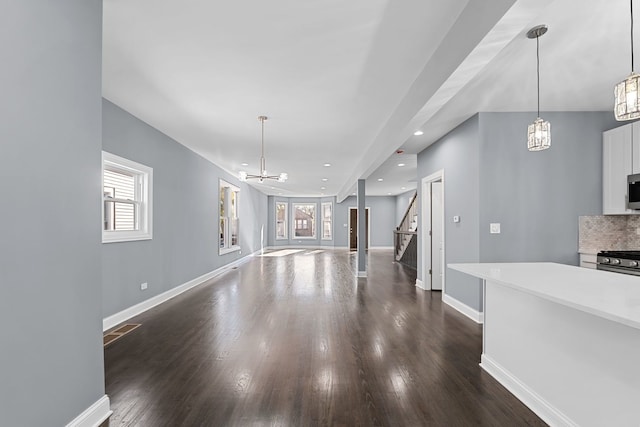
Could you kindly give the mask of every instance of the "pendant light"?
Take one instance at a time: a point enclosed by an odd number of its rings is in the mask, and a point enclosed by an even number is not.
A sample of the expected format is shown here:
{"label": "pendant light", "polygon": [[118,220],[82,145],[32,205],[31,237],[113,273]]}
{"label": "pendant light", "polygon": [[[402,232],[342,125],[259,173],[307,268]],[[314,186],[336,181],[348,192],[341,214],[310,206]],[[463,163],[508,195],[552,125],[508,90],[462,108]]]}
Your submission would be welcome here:
{"label": "pendant light", "polygon": [[529,151],[540,151],[550,148],[551,142],[550,123],[540,118],[540,97],[539,46],[539,37],[545,34],[548,29],[546,25],[540,25],[530,29],[527,33],[527,37],[530,39],[536,38],[537,87],[537,118],[533,123],[528,126],[527,145]]}
{"label": "pendant light", "polygon": [[614,93],[615,98],[614,103],[614,113],[616,120],[621,121],[631,120],[640,117],[640,93],[639,89],[640,83],[640,75],[634,71],[634,57],[633,28],[633,2],[630,0],[631,30],[631,73],[626,79],[615,86]]}
{"label": "pendant light", "polygon": [[246,181],[250,179],[255,179],[262,183],[266,179],[272,180],[276,180],[279,182],[284,182],[288,179],[288,175],[286,173],[282,173],[279,175],[269,175],[266,170],[266,163],[264,155],[264,122],[269,118],[266,116],[258,116],[258,119],[261,123],[262,130],[261,139],[261,146],[260,169],[260,175],[255,175],[249,174],[244,171],[239,171],[239,177],[240,181]]}

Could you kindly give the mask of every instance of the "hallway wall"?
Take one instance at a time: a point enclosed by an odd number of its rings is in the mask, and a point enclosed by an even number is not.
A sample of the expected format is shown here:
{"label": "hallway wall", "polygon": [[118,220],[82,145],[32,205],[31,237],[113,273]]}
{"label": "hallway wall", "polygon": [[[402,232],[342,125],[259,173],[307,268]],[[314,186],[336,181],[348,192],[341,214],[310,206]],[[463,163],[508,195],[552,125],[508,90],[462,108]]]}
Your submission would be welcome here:
{"label": "hallway wall", "polygon": [[[478,113],[418,155],[418,181],[440,169],[444,169],[445,185],[445,233],[446,263],[467,262],[537,262],[544,261],[578,265],[578,216],[600,214],[602,207],[602,132],[617,126],[611,112],[543,112],[543,117],[552,123],[552,148],[541,152],[529,152],[526,147],[526,128],[536,113]],[[456,271],[446,269],[446,293],[475,310],[482,311],[482,295],[479,281]],[[501,223],[501,234],[489,234],[489,223]],[[418,278],[422,277],[421,242],[419,241]],[[452,223],[453,215],[460,215],[460,223]]]}
{"label": "hallway wall", "polygon": [[0,425],[21,427],[64,426],[104,396],[104,373],[100,292],[100,263],[101,53],[102,2],[98,0],[32,0],[4,2],[0,16],[2,65],[0,69],[1,94],[0,101],[0,192],[2,199],[0,214],[0,319]]}
{"label": "hallway wall", "polygon": [[[109,316],[250,254],[261,248],[261,227],[266,231],[267,196],[225,172],[217,166],[107,100],[103,100],[103,150],[110,152],[153,168],[153,240],[102,244],[102,273],[103,318]],[[239,209],[241,251],[218,255],[219,192],[218,188],[220,178],[240,188]],[[139,285],[144,282],[148,283],[148,289],[142,292]]]}

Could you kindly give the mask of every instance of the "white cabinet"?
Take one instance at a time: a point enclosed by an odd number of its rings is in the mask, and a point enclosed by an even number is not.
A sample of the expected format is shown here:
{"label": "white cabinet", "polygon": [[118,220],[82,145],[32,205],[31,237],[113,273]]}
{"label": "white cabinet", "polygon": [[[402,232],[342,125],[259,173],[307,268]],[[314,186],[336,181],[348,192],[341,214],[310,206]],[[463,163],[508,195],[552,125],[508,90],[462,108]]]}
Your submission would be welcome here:
{"label": "white cabinet", "polygon": [[595,269],[597,268],[597,256],[596,254],[586,253],[580,253],[580,267]]}
{"label": "white cabinet", "polygon": [[607,131],[603,133],[603,214],[631,214],[640,212],[627,209],[627,176],[633,173],[640,173],[640,123],[636,122]]}

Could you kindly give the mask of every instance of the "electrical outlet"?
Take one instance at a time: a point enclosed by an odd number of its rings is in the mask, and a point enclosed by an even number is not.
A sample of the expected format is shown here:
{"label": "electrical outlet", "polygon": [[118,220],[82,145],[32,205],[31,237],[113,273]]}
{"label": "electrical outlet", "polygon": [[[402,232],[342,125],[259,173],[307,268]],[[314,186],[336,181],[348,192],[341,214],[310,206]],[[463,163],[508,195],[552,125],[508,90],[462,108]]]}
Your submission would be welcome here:
{"label": "electrical outlet", "polygon": [[493,234],[500,234],[500,223],[490,223],[490,233]]}
{"label": "electrical outlet", "polygon": [[142,290],[146,290],[148,287],[148,283],[146,282],[142,283],[141,282],[140,289]]}

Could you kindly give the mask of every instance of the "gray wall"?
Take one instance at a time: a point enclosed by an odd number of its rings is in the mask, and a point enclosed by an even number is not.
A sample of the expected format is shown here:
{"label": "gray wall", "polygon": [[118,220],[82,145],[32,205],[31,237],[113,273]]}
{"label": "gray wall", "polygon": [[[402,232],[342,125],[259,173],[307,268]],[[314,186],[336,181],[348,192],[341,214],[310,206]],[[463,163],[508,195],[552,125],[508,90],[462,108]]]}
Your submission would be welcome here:
{"label": "gray wall", "polygon": [[3,326],[0,330],[0,424],[8,426],[64,426],[104,395],[104,378],[100,294],[100,219],[101,38],[102,2],[98,0],[67,0],[55,1],[5,2],[0,19],[2,63],[0,70],[1,93],[0,102],[0,204],[0,322]]}
{"label": "gray wall", "polygon": [[398,226],[402,220],[409,206],[411,199],[416,192],[416,190],[411,190],[404,193],[395,196],[396,209],[395,218],[395,225]]}
{"label": "gray wall", "polygon": [[[335,197],[313,198],[291,198],[270,196],[268,211],[268,246],[324,246],[347,247],[349,243],[349,207],[357,208],[356,197],[350,196],[341,203],[335,203]],[[291,239],[292,203],[316,203],[319,212],[321,202],[330,201],[334,202],[333,223],[333,240],[307,239]],[[396,201],[394,196],[366,196],[366,206],[370,208],[370,247],[391,247],[393,243],[393,231],[396,225],[395,223]],[[275,201],[289,202],[288,240],[275,240]],[[320,229],[318,223],[317,236],[319,236]]]}
{"label": "gray wall", "polygon": [[[479,192],[479,117],[475,115],[456,128],[437,142],[418,154],[418,207],[420,221],[422,217],[421,179],[444,169],[444,179],[445,263],[479,262]],[[478,279],[447,268],[445,274],[446,285],[445,290],[448,295],[477,310],[481,310],[481,285]],[[418,278],[422,279],[422,239],[418,238]],[[451,219],[455,214],[461,217],[460,223],[453,223]],[[424,230],[420,222],[418,230]]]}
{"label": "gray wall", "polygon": [[[547,112],[542,116],[551,123],[552,135],[552,145],[550,149],[540,152],[530,153],[526,148],[526,129],[532,118],[532,113],[480,113],[481,150],[480,193],[480,262],[546,261],[578,265],[578,216],[583,215],[597,215],[602,213],[602,132],[617,125],[611,112]],[[501,223],[501,234],[489,234],[489,225],[492,221]]]}
{"label": "gray wall", "polygon": [[[440,169],[445,170],[445,232],[446,262],[527,262],[546,261],[577,265],[578,216],[600,214],[602,209],[602,131],[618,126],[611,112],[549,112],[541,115],[552,124],[552,148],[542,152],[530,153],[526,148],[526,130],[536,113],[479,113],[418,155],[418,180]],[[446,273],[446,293],[476,310],[482,310],[481,288],[477,280],[447,268]],[[500,222],[501,234],[489,234],[490,222]],[[422,277],[421,242],[419,241],[419,277]],[[454,215],[461,216],[461,222],[456,224],[451,221]]]}
{"label": "gray wall", "polygon": [[[102,314],[106,317],[207,273],[260,249],[260,233],[267,217],[267,197],[263,194],[226,173],[215,165],[105,99],[103,105],[103,149],[107,151],[153,168],[153,240],[102,244],[102,287],[103,305]],[[242,251],[218,256],[218,185],[221,178],[240,188],[240,240]],[[139,285],[144,282],[148,282],[148,289],[142,292]]]}

